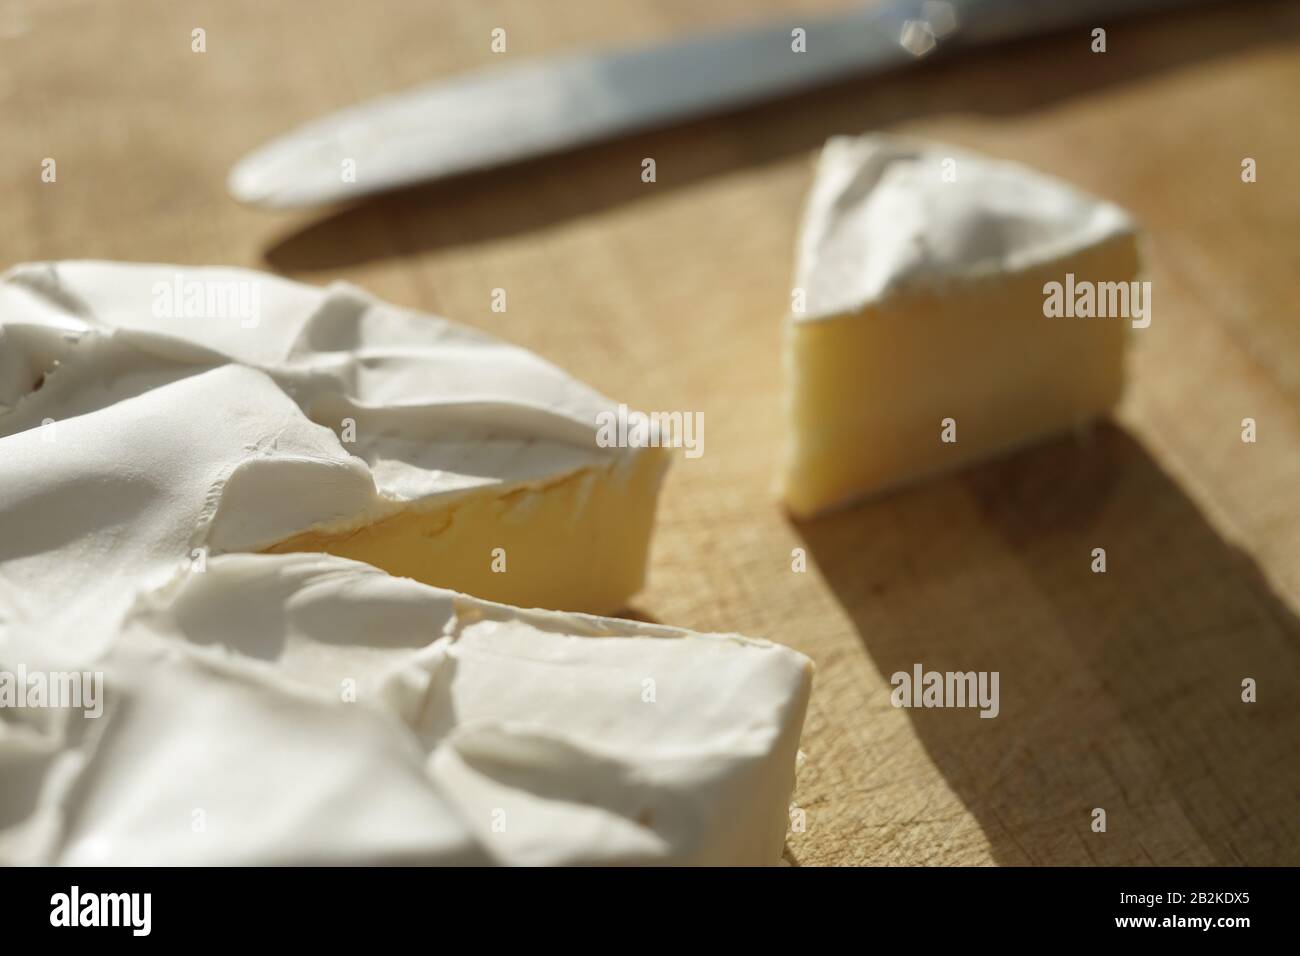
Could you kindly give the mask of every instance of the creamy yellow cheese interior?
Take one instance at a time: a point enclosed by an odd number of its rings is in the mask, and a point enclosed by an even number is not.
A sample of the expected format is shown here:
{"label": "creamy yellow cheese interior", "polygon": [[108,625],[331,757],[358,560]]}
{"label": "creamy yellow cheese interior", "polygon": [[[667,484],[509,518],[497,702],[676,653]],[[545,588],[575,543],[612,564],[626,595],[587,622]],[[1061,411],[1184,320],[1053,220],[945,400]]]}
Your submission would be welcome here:
{"label": "creamy yellow cheese interior", "polygon": [[[1129,322],[1126,318],[1045,317],[1043,285],[1074,272],[1077,281],[1129,281],[1138,273],[1138,258],[1133,234],[1122,234],[1072,255],[1022,272],[959,279],[893,295],[858,312],[788,323],[787,361],[789,436],[783,479],[785,500],[793,514],[805,516],[930,475],[954,469],[1086,422],[1111,408],[1122,391],[1124,346]],[[942,420],[954,419],[956,443],[941,441]]]}
{"label": "creamy yellow cheese interior", "polygon": [[511,605],[609,614],[626,608],[629,598],[643,585],[658,486],[668,460],[662,448],[646,448],[601,467],[589,468],[546,482],[503,490],[498,486],[471,492],[434,506],[413,507],[374,522],[341,531],[308,531],[266,549],[267,553],[324,552],[369,563],[395,575]]}

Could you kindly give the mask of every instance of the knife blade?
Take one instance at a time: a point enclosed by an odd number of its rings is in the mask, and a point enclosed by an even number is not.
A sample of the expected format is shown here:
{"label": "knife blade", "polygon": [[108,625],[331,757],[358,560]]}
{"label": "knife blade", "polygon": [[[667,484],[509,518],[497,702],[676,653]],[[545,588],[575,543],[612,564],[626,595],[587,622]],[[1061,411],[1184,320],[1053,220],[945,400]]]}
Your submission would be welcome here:
{"label": "knife blade", "polygon": [[881,4],[818,17],[794,16],[738,30],[695,35],[651,46],[540,59],[438,81],[351,107],[301,126],[244,157],[230,170],[228,192],[243,202],[277,208],[302,207],[351,199],[423,181],[500,165],[812,88],[850,75],[887,70],[917,60],[935,48],[988,43],[1202,0],[892,0]]}

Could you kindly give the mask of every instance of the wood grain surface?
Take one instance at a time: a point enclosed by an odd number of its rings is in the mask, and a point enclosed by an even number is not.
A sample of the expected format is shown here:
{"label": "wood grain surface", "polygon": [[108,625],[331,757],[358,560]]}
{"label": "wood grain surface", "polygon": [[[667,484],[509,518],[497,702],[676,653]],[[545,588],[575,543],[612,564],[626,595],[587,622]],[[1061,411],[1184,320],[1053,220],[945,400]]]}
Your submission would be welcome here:
{"label": "wood grain surface", "polygon": [[[237,206],[223,191],[227,169],[244,152],[297,123],[372,95],[492,62],[490,29],[507,28],[509,58],[661,37],[750,19],[768,9],[816,11],[835,1],[685,0],[362,2],[343,0],[100,3],[93,0],[0,0],[0,262],[82,257],[247,265],[318,283],[344,278],[398,303],[442,313],[533,349],[631,405],[705,412],[705,456],[676,462],[663,493],[650,582],[634,611],[671,624],[767,636],[806,651],[818,667],[795,797],[808,826],[788,838],[786,860],[799,864],[1300,864],[1300,170],[1300,5],[1248,1],[1109,27],[1107,54],[1090,53],[1087,31],[1005,46],[728,115],[323,212],[270,213]],[[1034,164],[1129,207],[1144,224],[1155,321],[1133,337],[1129,390],[1114,423],[815,522],[791,523],[771,492],[780,449],[780,321],[788,302],[793,235],[814,151],[830,133],[902,130]],[[891,708],[888,675],[918,662],[935,669],[1000,671],[1001,716]],[[1107,548],[1109,573],[1089,572],[1091,548]],[[1258,703],[1240,702],[1242,678],[1258,680]],[[490,311],[491,289],[508,290],[508,313]],[[809,550],[808,573],[791,572],[793,548]],[[1242,158],[1257,159],[1258,183],[1240,181]],[[658,182],[641,182],[641,158],[656,158]],[[1107,833],[1090,831],[1092,808],[1107,809]],[[1257,419],[1258,442],[1241,442],[1242,418]],[[207,53],[191,53],[192,28],[207,30]],[[57,183],[40,181],[43,158],[57,159]]]}

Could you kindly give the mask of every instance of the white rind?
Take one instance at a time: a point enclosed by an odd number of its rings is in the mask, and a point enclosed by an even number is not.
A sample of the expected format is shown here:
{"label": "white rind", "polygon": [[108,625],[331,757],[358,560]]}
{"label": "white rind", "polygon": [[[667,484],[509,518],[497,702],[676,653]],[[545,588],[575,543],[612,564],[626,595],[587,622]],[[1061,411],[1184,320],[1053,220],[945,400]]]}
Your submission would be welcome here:
{"label": "white rind", "polygon": [[895,295],[928,290],[944,291],[954,283],[1027,270],[1136,230],[1125,210],[1020,164],[992,159],[946,146],[873,134],[829,139],[821,153],[805,209],[797,253],[795,287],[804,290],[804,307],[792,316],[797,321],[812,321],[856,313]]}

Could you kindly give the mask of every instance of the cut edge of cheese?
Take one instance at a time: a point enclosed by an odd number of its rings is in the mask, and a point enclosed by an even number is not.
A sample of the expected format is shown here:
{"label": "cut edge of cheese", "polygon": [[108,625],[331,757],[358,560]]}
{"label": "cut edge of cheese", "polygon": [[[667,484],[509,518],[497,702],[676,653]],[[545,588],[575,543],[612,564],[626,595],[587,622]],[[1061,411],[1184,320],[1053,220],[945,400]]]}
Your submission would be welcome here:
{"label": "cut edge of cheese", "polygon": [[367,523],[307,530],[262,550],[266,553],[321,552],[365,562],[392,574],[513,606],[605,614],[626,609],[629,597],[644,587],[659,486],[668,463],[664,448],[645,448],[599,466],[589,467],[542,482],[469,491],[423,505],[416,505]]}

